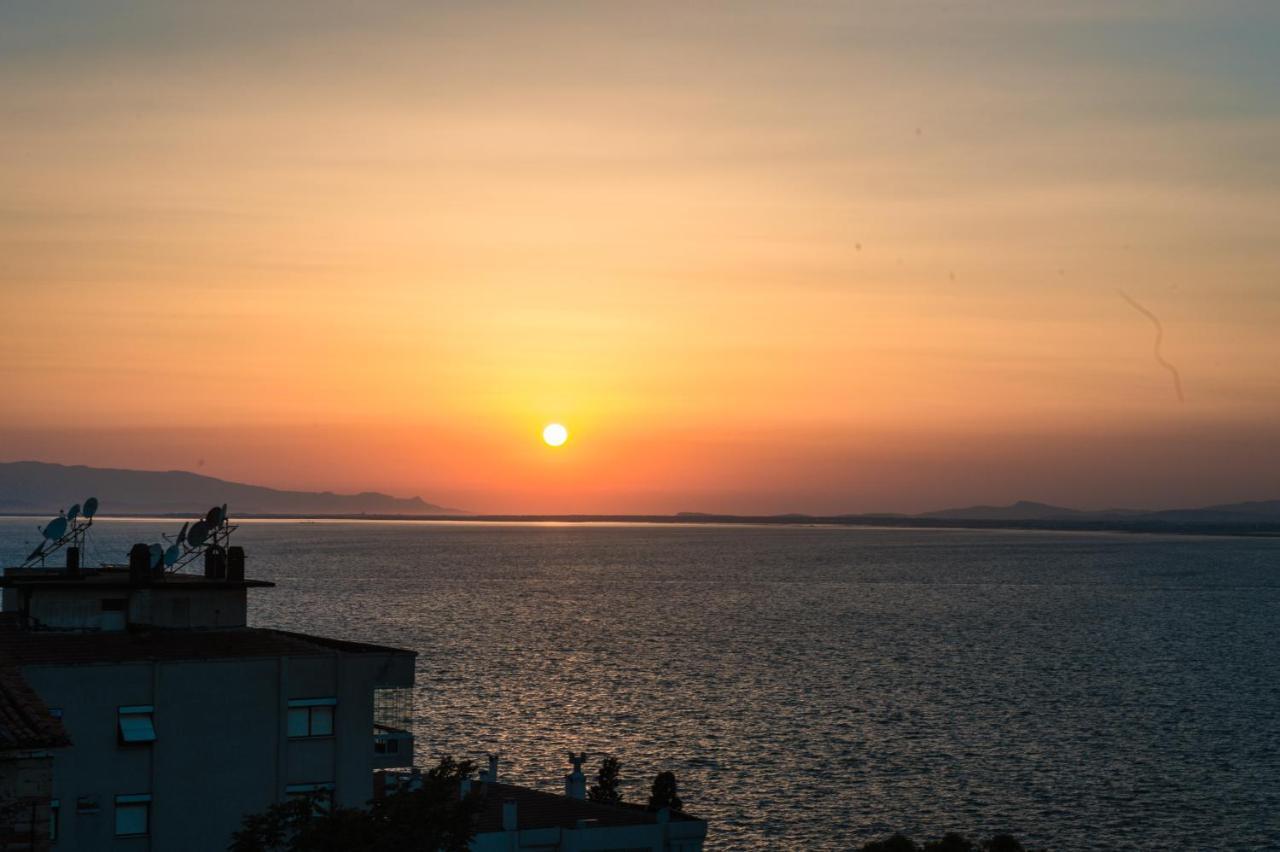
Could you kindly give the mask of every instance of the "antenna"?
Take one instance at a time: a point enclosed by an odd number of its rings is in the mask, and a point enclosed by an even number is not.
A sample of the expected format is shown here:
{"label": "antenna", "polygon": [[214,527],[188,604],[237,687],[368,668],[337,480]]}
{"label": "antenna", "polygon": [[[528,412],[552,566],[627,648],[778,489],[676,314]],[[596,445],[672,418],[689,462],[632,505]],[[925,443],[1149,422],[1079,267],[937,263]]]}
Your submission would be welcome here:
{"label": "antenna", "polygon": [[61,512],[40,530],[42,539],[20,567],[25,569],[33,567],[38,563],[43,569],[44,560],[68,544],[80,547],[98,509],[99,503],[97,498],[91,497],[82,504],[75,504],[67,511]]}
{"label": "antenna", "polygon": [[226,504],[210,508],[200,520],[184,523],[176,537],[163,536],[169,545],[161,554],[160,558],[166,571],[174,574],[210,549],[228,547],[231,533],[238,527],[229,523]]}

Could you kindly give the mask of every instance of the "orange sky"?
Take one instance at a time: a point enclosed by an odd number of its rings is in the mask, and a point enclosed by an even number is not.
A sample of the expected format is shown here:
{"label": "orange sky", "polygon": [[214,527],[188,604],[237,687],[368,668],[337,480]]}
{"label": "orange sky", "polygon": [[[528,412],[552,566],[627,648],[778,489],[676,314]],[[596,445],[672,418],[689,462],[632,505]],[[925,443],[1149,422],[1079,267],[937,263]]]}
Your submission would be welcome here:
{"label": "orange sky", "polygon": [[[454,5],[231,4],[181,10],[162,3],[15,4],[0,8],[0,458],[190,470],[273,486],[384,491],[490,512],[904,511],[1027,498],[1089,506],[1167,506],[1280,496],[1280,172],[1279,13],[1267,4],[1072,4],[1070,12],[1032,4],[794,3]],[[1185,402],[1153,355],[1154,327],[1119,295],[1120,287],[1163,320],[1163,355],[1181,370]],[[545,422],[564,421],[573,438],[557,451],[539,441]]]}

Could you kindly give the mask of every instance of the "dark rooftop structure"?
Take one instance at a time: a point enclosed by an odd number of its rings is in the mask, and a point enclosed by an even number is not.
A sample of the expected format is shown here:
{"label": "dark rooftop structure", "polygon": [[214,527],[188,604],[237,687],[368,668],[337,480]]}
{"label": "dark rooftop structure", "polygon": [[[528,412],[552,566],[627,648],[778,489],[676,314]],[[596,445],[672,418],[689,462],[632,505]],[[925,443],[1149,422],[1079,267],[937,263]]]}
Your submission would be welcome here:
{"label": "dark rooftop structure", "polygon": [[188,630],[134,630],[119,632],[79,632],[22,629],[21,619],[8,613],[0,616],[0,659],[16,665],[67,664],[107,664],[150,661],[222,659],[287,656],[329,656],[339,653],[369,653],[415,655],[412,651],[371,644],[332,639],[263,628],[247,628]]}
{"label": "dark rooftop structure", "polygon": [[[522,830],[554,828],[576,830],[584,819],[599,827],[614,827],[657,824],[658,815],[638,805],[608,805],[504,783],[485,783],[480,785],[484,794],[484,804],[479,817],[477,831],[482,832],[498,832],[503,830],[503,807],[506,802],[514,801],[518,807],[519,825]],[[674,812],[670,814],[670,821],[694,821],[693,817]]]}
{"label": "dark rooftop structure", "polygon": [[[76,575],[53,569],[7,569],[0,577],[0,587],[17,589],[38,587],[45,588],[123,588],[137,583],[128,568],[108,567],[93,569],[84,569]],[[210,588],[272,588],[276,584],[266,581],[240,578],[212,577],[195,574],[171,573],[153,581],[156,585],[171,585]]]}

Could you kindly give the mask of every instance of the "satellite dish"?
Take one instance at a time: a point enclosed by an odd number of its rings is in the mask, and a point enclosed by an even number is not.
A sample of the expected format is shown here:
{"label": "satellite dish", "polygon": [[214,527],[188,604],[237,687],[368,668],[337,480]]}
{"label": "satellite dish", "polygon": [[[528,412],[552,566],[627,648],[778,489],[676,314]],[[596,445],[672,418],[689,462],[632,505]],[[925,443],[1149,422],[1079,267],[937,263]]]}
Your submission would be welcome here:
{"label": "satellite dish", "polygon": [[182,544],[187,540],[188,528],[191,523],[185,522],[177,538],[177,544]]}
{"label": "satellite dish", "polygon": [[179,544],[174,543],[170,545],[164,552],[163,558],[165,566],[169,567],[175,564],[182,555],[182,550]]}
{"label": "satellite dish", "polygon": [[67,527],[67,518],[64,516],[60,516],[51,521],[42,531],[43,536],[47,539],[56,541],[61,538],[65,534]]}
{"label": "satellite dish", "polygon": [[220,525],[223,514],[221,507],[215,506],[206,513],[205,522],[209,528],[215,528]]}
{"label": "satellite dish", "polygon": [[150,564],[153,566],[158,566],[162,564],[164,559],[164,550],[159,543],[154,543],[149,546]]}
{"label": "satellite dish", "polygon": [[69,522],[74,523],[80,512],[81,507],[80,504],[74,504],[67,512],[67,517]]}
{"label": "satellite dish", "polygon": [[187,532],[186,541],[189,547],[194,548],[200,547],[205,541],[208,535],[209,529],[204,521],[198,521],[191,525]]}
{"label": "satellite dish", "polygon": [[90,497],[84,503],[82,509],[83,516],[88,519],[92,519],[98,510],[99,506],[99,500],[95,497]]}

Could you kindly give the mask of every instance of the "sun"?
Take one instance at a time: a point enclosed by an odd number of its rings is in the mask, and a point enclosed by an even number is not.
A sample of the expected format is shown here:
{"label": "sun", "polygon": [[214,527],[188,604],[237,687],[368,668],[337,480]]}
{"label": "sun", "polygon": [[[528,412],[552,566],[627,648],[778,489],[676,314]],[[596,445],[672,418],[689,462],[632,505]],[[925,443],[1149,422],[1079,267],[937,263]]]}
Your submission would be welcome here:
{"label": "sun", "polygon": [[562,425],[558,423],[552,423],[543,428],[542,437],[545,443],[552,447],[557,447],[561,446],[566,442],[569,435],[568,430]]}

